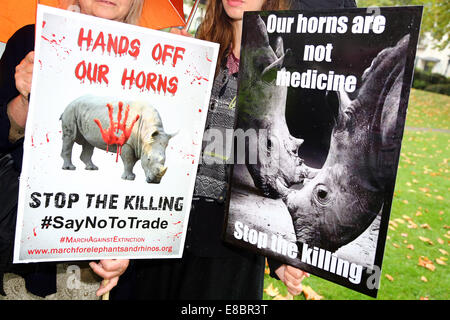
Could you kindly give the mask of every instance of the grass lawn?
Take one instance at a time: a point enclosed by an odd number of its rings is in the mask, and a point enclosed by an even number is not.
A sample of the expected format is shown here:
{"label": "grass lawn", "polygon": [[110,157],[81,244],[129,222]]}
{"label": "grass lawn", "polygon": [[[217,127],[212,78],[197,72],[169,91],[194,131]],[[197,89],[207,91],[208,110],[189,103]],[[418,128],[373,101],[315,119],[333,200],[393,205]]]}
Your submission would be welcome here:
{"label": "grass lawn", "polygon": [[[411,93],[398,171],[382,269],[378,299],[412,299],[448,300],[450,296],[449,252],[450,248],[450,221],[448,217],[450,181],[448,162],[450,155],[450,134],[449,130],[450,110],[450,97],[413,89]],[[323,299],[373,299],[312,275],[303,281],[304,287],[308,286]],[[290,299],[284,284],[271,278],[266,273],[264,299]],[[307,294],[301,294],[293,299],[304,300]]]}

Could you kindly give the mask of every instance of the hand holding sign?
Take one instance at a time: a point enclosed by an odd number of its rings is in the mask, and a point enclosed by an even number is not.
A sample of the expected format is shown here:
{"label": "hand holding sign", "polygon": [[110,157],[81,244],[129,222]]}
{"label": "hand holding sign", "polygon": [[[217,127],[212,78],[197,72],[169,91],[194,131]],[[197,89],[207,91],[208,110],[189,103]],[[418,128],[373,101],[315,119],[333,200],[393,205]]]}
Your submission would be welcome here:
{"label": "hand holding sign", "polygon": [[116,286],[120,276],[125,272],[127,268],[129,263],[129,259],[109,259],[105,260],[102,260],[98,263],[90,262],[90,266],[95,273],[104,279],[96,293],[97,296],[101,296],[107,294],[110,290]]}

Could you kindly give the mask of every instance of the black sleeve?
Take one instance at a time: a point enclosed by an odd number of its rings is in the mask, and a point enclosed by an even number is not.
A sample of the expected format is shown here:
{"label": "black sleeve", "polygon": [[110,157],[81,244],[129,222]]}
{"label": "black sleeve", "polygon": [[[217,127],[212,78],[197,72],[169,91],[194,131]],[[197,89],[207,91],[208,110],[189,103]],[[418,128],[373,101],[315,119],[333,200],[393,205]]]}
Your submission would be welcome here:
{"label": "black sleeve", "polygon": [[16,154],[21,157],[22,144],[21,140],[13,144],[8,141],[10,126],[10,122],[7,113],[6,106],[9,101],[19,94],[15,85],[15,68],[30,51],[34,50],[34,44],[35,30],[34,25],[28,25],[18,30],[8,41],[0,61],[0,154],[11,152],[14,158]]}
{"label": "black sleeve", "polygon": [[275,260],[271,258],[267,258],[267,260],[269,267],[270,272],[270,276],[275,279],[280,280],[278,276],[277,276],[275,272],[283,263],[277,260]]}

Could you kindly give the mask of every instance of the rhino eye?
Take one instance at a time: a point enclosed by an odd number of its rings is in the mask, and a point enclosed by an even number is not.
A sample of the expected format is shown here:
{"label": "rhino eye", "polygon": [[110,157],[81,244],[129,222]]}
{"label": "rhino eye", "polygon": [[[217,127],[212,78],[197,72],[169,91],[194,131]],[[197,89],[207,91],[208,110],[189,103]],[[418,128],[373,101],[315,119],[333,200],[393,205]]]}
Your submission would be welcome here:
{"label": "rhino eye", "polygon": [[324,185],[317,185],[315,188],[314,192],[314,196],[318,203],[322,205],[327,205],[330,200],[330,194],[328,188]]}

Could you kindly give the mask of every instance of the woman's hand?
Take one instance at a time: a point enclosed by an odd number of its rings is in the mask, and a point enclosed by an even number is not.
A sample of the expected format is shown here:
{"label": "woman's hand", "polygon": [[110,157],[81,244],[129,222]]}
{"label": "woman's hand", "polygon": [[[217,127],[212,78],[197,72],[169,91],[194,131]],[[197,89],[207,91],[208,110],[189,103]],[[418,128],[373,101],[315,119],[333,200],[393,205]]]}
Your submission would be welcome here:
{"label": "woman's hand", "polygon": [[107,260],[102,260],[98,263],[92,262],[88,263],[94,272],[105,280],[109,281],[102,281],[100,286],[96,293],[97,296],[101,296],[108,292],[117,285],[120,276],[125,272],[127,268],[129,263],[129,259],[105,259]]}
{"label": "woman's hand", "polygon": [[25,57],[20,64],[16,66],[15,70],[15,81],[16,87],[23,99],[27,101],[31,90],[31,86],[33,70],[34,62],[34,51],[30,51]]}
{"label": "woman's hand", "polygon": [[289,293],[293,295],[299,295],[302,291],[302,282],[305,277],[309,277],[309,274],[297,268],[284,264],[283,263],[275,272],[279,278],[287,287]]}
{"label": "woman's hand", "polygon": [[28,99],[31,89],[34,60],[34,51],[30,51],[25,57],[20,64],[16,66],[15,77],[15,83],[16,87],[19,92],[19,95],[12,99],[7,106],[7,112],[11,123],[10,136],[10,140],[15,140],[14,136],[16,136],[19,129],[24,128],[26,123],[28,112]]}
{"label": "woman's hand", "polygon": [[181,29],[177,28],[171,28],[169,31],[169,32],[174,34],[181,35],[189,37],[193,37],[192,36],[190,33],[189,34],[185,28]]}

